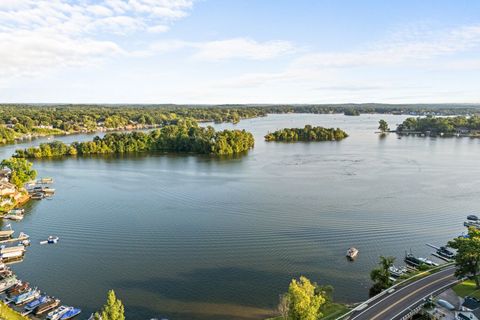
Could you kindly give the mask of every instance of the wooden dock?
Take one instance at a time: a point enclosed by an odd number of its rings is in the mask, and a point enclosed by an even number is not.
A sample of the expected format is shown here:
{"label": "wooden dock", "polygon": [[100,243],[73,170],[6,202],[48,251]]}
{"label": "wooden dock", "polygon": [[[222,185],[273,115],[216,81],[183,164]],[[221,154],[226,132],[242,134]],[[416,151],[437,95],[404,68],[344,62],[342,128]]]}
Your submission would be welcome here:
{"label": "wooden dock", "polygon": [[14,238],[3,240],[0,241],[0,244],[4,244],[18,241],[28,240],[30,238],[27,236],[21,236],[23,237]]}

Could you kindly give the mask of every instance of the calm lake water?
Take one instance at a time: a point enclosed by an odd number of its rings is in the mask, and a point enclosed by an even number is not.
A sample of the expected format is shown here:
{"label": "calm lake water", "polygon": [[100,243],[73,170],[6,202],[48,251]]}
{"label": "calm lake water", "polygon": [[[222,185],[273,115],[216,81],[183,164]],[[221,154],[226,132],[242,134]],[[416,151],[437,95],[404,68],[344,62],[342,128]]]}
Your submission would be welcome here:
{"label": "calm lake water", "polygon": [[[385,118],[392,128],[406,117],[387,115],[363,115],[359,117],[337,115],[287,114],[242,121],[238,124],[215,125],[216,128],[244,128],[254,133],[257,145],[247,155],[233,159],[220,159],[202,156],[147,155],[101,158],[76,158],[34,161],[40,176],[54,176],[57,193],[53,200],[33,201],[27,205],[27,213],[23,222],[13,223],[15,229],[32,235],[32,243],[23,262],[13,267],[18,275],[50,294],[60,297],[64,303],[84,308],[83,318],[103,304],[108,289],[113,288],[125,303],[127,319],[145,319],[166,317],[172,319],[262,319],[276,306],[279,294],[285,291],[292,277],[305,275],[315,282],[334,285],[336,299],[343,302],[354,302],[368,298],[369,270],[377,263],[378,255],[395,255],[400,265],[406,249],[424,257],[432,251],[424,243],[442,244],[464,231],[462,224],[465,216],[480,209],[480,176],[478,166],[480,158],[480,140],[464,138],[431,138],[405,137],[399,140],[394,133],[382,139],[375,133],[379,119]],[[263,142],[266,132],[286,127],[302,127],[306,124],[339,127],[350,133],[350,137],[340,142],[298,143],[292,144]],[[41,246],[37,243],[51,234],[58,235],[62,240],[57,246]],[[358,259],[352,263],[345,260],[345,252],[351,245],[361,250]],[[0,148],[2,158],[8,157],[18,145]],[[65,136],[58,140],[69,141],[93,138],[85,136]],[[40,143],[40,139],[20,146]]]}

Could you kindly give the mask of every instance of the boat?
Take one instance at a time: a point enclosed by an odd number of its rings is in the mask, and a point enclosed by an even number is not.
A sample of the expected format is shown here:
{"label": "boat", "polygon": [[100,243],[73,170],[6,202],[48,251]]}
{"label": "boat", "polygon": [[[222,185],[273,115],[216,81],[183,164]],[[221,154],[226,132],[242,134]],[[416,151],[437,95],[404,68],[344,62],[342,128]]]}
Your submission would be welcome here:
{"label": "boat", "polygon": [[439,264],[432,261],[426,258],[419,257],[418,260],[422,262],[422,263],[427,265],[430,266],[438,266]]}
{"label": "boat", "polygon": [[48,240],[41,241],[40,244],[55,244],[59,241],[59,237],[57,236],[50,236],[46,239]]}
{"label": "boat", "polygon": [[23,256],[25,252],[25,246],[21,245],[17,245],[19,246],[10,247],[6,247],[4,246],[0,247],[0,257],[3,259],[13,259],[18,258]]}
{"label": "boat", "polygon": [[44,194],[41,192],[36,192],[31,195],[31,199],[36,200],[40,200],[44,198]]}
{"label": "boat", "polygon": [[5,292],[9,296],[14,296],[22,293],[28,290],[29,288],[29,283],[27,282],[23,282],[19,281],[21,282],[17,282],[17,284],[13,286]]}
{"label": "boat", "polygon": [[40,305],[43,304],[49,300],[49,297],[44,295],[37,298],[37,299],[30,302],[23,308],[28,311],[35,309]]}
{"label": "boat", "polygon": [[465,221],[464,224],[465,227],[473,227],[478,229],[479,227],[480,229],[480,222],[478,221]]}
{"label": "boat", "polygon": [[417,258],[411,253],[407,253],[404,259],[404,260],[407,264],[412,266],[417,267],[423,263],[422,261],[421,261]]}
{"label": "boat", "polygon": [[46,319],[51,320],[60,320],[63,315],[69,310],[69,307],[65,306],[60,306],[60,307],[48,313]]}
{"label": "boat", "polygon": [[26,240],[23,240],[19,243],[24,246],[29,246],[31,243],[32,242],[28,239],[24,239]]}
{"label": "boat", "polygon": [[359,252],[357,248],[352,247],[348,249],[346,255],[348,259],[353,260],[357,257]]}
{"label": "boat", "polygon": [[36,289],[32,289],[28,291],[20,294],[11,298],[10,301],[14,303],[16,305],[18,305],[29,302],[39,297],[40,295],[40,291]]}
{"label": "boat", "polygon": [[48,177],[44,177],[46,178],[41,178],[40,181],[40,183],[45,184],[50,184],[54,182],[53,179],[54,178]]}
{"label": "boat", "polygon": [[46,194],[53,194],[55,193],[55,189],[54,188],[44,187],[42,191]]}
{"label": "boat", "polygon": [[2,292],[16,285],[18,282],[15,275],[13,275],[0,281],[0,292]]}
{"label": "boat", "polygon": [[472,214],[473,215],[468,215],[467,218],[467,220],[476,221],[480,220],[479,219],[477,216]]}
{"label": "boat", "polygon": [[0,271],[0,278],[3,279],[8,277],[14,274],[13,273],[11,270],[7,269],[4,269]]}
{"label": "boat", "polygon": [[6,239],[11,237],[15,231],[13,230],[0,230],[0,239]]}
{"label": "boat", "polygon": [[60,320],[65,320],[70,319],[76,316],[81,313],[81,309],[72,307],[69,307],[69,310],[63,314],[60,318]]}
{"label": "boat", "polygon": [[438,249],[437,249],[436,253],[440,256],[449,259],[453,259],[455,256],[455,254],[451,251],[446,248],[448,247],[443,246]]}
{"label": "boat", "polygon": [[18,212],[13,210],[9,210],[7,214],[3,216],[4,219],[15,220],[15,221],[19,221],[23,219],[23,212]]}
{"label": "boat", "polygon": [[34,311],[35,316],[36,315],[40,315],[55,308],[60,304],[60,300],[58,299],[50,298],[48,301],[43,304],[38,306]]}
{"label": "boat", "polygon": [[18,221],[23,219],[24,211],[25,213],[24,209],[13,209],[9,211],[8,211],[6,215],[2,218],[7,219],[14,220]]}

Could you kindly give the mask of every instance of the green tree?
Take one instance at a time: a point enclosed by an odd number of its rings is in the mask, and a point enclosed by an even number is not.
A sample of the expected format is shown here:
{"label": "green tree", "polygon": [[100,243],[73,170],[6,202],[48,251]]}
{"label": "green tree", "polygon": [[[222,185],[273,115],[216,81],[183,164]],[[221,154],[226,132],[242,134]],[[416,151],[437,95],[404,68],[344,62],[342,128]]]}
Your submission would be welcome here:
{"label": "green tree", "polygon": [[480,264],[480,231],[472,227],[470,227],[468,231],[468,237],[458,237],[453,240],[449,241],[448,246],[457,250],[455,258],[455,262],[456,268],[455,275],[460,278],[461,277],[468,276],[473,278],[476,284],[476,288],[480,288],[480,283],[478,277],[479,268]]}
{"label": "green tree", "polygon": [[387,122],[385,120],[381,119],[379,122],[379,126],[378,129],[382,132],[387,132],[389,131],[389,127]]}
{"label": "green tree", "polygon": [[36,178],[37,172],[32,169],[32,163],[23,158],[11,158],[3,160],[0,164],[1,166],[9,168],[11,171],[10,182],[14,184],[19,188],[23,187],[25,183],[32,180]]}
{"label": "green tree", "polygon": [[310,280],[303,276],[301,276],[299,280],[293,279],[290,284],[287,295],[289,300],[288,315],[288,320],[315,320],[322,316],[320,309],[322,305],[326,302],[326,299],[316,291],[317,285],[311,283]]}
{"label": "green tree", "polygon": [[98,320],[125,320],[124,311],[124,306],[121,300],[117,298],[114,291],[110,290],[107,295],[107,301],[100,312],[95,313],[94,318]]}
{"label": "green tree", "polygon": [[374,283],[372,287],[370,288],[369,293],[371,297],[379,293],[383,290],[391,286],[392,282],[390,279],[390,275],[389,268],[394,265],[395,257],[388,257],[380,256],[379,267],[373,269],[370,274],[370,278]]}

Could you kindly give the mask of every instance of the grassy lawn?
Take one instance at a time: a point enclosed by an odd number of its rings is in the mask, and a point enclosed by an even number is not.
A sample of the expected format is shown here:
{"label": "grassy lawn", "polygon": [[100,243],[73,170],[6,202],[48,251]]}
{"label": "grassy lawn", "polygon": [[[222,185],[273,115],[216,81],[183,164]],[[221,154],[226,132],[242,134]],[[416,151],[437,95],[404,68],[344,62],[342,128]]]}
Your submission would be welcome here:
{"label": "grassy lawn", "polygon": [[454,286],[453,289],[456,294],[461,297],[469,296],[474,297],[478,299],[480,299],[480,290],[476,288],[475,281],[473,280],[467,280],[465,281],[460,283]]}
{"label": "grassy lawn", "polygon": [[[332,303],[330,304],[329,304],[323,308],[322,309],[323,317],[318,319],[327,320],[332,320],[337,318],[348,311],[349,310],[345,305],[337,303]],[[282,320],[284,319],[280,315],[279,317],[269,318],[265,320]]]}
{"label": "grassy lawn", "polygon": [[19,313],[10,308],[6,305],[4,303],[0,302],[0,319],[11,320],[28,320],[29,318],[23,316]]}

